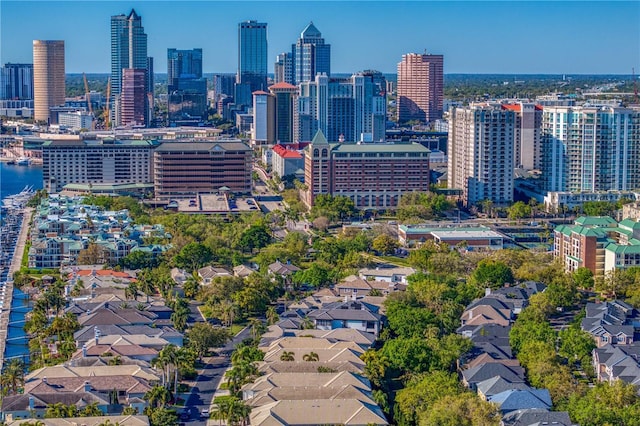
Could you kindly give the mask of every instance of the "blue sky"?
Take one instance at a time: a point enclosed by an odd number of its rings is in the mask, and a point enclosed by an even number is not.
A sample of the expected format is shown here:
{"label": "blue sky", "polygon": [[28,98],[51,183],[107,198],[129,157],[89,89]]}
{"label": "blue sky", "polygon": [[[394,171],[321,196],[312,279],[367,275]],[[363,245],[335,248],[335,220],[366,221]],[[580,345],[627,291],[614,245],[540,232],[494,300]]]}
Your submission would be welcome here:
{"label": "blue sky", "polygon": [[32,62],[32,39],[63,39],[66,44],[66,72],[110,72],[110,16],[129,12],[132,6],[140,16],[148,36],[149,54],[155,58],[155,72],[166,72],[166,48],[173,47],[183,49],[203,47],[204,72],[235,72],[237,61],[237,23],[243,20],[253,19],[268,23],[269,56],[274,60],[277,53],[288,50],[311,19],[332,46],[332,72],[353,72],[367,68],[393,73],[403,53],[426,51],[445,55],[445,73],[496,73],[519,74],[544,73],[563,74],[630,74],[632,66],[640,74],[640,2],[636,0],[599,2],[593,1],[335,1],[126,1],[18,1],[0,0],[0,62]]}

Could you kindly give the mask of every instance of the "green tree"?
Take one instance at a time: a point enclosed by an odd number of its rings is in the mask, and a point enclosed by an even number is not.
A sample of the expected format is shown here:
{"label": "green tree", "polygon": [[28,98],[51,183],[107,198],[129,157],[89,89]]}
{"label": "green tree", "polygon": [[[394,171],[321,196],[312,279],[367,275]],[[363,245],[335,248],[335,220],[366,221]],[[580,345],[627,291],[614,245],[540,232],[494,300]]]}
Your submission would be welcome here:
{"label": "green tree", "polygon": [[420,373],[428,371],[431,367],[433,359],[432,349],[424,339],[419,337],[405,338],[400,337],[385,342],[381,350],[382,355],[389,359],[391,366],[406,373]]}
{"label": "green tree", "polygon": [[319,356],[317,353],[313,351],[303,355],[303,360],[305,361],[312,362],[319,361]]}
{"label": "green tree", "polygon": [[445,426],[495,426],[499,425],[501,417],[497,407],[493,404],[482,400],[476,395],[470,392],[464,392],[454,395],[448,395],[441,398],[425,411],[419,414],[419,422],[420,426],[432,425]]}
{"label": "green tree", "polygon": [[161,386],[154,386],[144,395],[144,399],[149,403],[150,407],[156,408],[161,407],[167,404],[171,397],[170,393],[165,387]]}
{"label": "green tree", "polygon": [[471,275],[470,280],[476,285],[480,287],[488,287],[495,289],[502,287],[505,283],[514,283],[514,278],[511,269],[503,262],[490,259],[484,259],[479,262],[477,267]]}
{"label": "green tree", "polygon": [[373,240],[372,245],[372,249],[381,254],[382,255],[393,254],[399,246],[399,244],[397,240],[393,238],[386,234],[381,234]]}
{"label": "green tree", "polygon": [[200,289],[200,281],[199,277],[195,271],[186,279],[183,285],[183,289],[185,297],[192,299],[196,297]]}
{"label": "green tree", "polygon": [[96,401],[85,406],[79,413],[81,417],[95,417],[104,415],[104,413],[98,408],[98,404]]}
{"label": "green tree", "polygon": [[452,396],[460,394],[463,390],[456,375],[442,371],[435,371],[430,373],[426,373],[418,376],[409,382],[406,387],[398,391],[395,400],[399,412],[403,420],[408,424],[416,424],[420,413],[428,411],[431,406],[440,399],[446,396]]}
{"label": "green tree", "polygon": [[532,210],[531,206],[521,201],[518,201],[507,208],[507,212],[509,219],[517,220],[522,219],[526,217],[531,217],[532,214]]}
{"label": "green tree", "polygon": [[152,268],[156,267],[159,263],[152,253],[146,251],[138,250],[132,251],[120,261],[120,264],[123,268],[136,270],[141,269],[148,268]]}
{"label": "green tree", "polygon": [[206,355],[207,351],[211,348],[219,347],[225,344],[231,337],[229,331],[223,328],[217,328],[208,323],[199,323],[195,323],[186,333],[188,341],[187,345],[194,350],[198,357],[201,358]]}
{"label": "green tree", "polygon": [[593,289],[594,285],[594,277],[593,272],[589,269],[585,267],[580,267],[573,273],[572,277],[574,281],[579,288],[586,289]]}
{"label": "green tree", "polygon": [[188,271],[192,272],[204,266],[212,261],[213,255],[210,248],[201,243],[191,242],[193,243],[186,244],[174,258],[174,262],[177,267],[185,269]]}
{"label": "green tree", "polygon": [[266,247],[271,241],[271,236],[266,225],[252,225],[242,234],[238,243],[238,247],[245,251],[253,252],[254,250]]}
{"label": "green tree", "polygon": [[640,425],[640,398],[637,393],[637,388],[618,379],[614,383],[602,382],[598,383],[585,394],[584,398],[577,394],[571,397],[568,407],[568,411],[572,419],[581,425],[586,426],[613,425]]}
{"label": "green tree", "polygon": [[577,324],[559,332],[560,345],[558,353],[562,356],[567,359],[569,363],[573,365],[579,362],[584,369],[590,366],[592,352],[596,347],[593,337],[587,332],[583,331]]}
{"label": "green tree", "polygon": [[298,285],[303,285],[305,284],[310,285],[316,288],[320,288],[331,284],[333,277],[332,269],[330,265],[323,261],[318,261],[312,263],[309,267],[298,271],[293,275],[293,282]]}
{"label": "green tree", "polygon": [[11,394],[17,394],[19,389],[24,385],[24,373],[25,367],[23,361],[19,359],[11,359],[6,365],[0,377],[0,383],[4,395]]}
{"label": "green tree", "polygon": [[164,407],[160,407],[151,409],[148,407],[145,414],[149,415],[149,419],[151,426],[178,426],[178,418],[177,414],[174,410],[168,409]]}
{"label": "green tree", "polygon": [[585,215],[590,216],[611,216],[616,209],[616,204],[604,201],[588,201],[582,204],[582,209]]}

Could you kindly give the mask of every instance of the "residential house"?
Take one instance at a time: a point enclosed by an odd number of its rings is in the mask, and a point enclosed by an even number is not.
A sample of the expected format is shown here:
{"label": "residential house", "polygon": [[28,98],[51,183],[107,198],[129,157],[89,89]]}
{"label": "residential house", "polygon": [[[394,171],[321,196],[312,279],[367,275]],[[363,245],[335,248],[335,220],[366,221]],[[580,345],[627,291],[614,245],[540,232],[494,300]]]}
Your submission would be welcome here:
{"label": "residential house", "polygon": [[316,388],[329,388],[338,389],[346,387],[353,387],[371,392],[371,385],[368,379],[358,374],[343,371],[336,373],[272,373],[258,377],[253,383],[246,384],[242,388],[243,400],[251,399],[258,392],[266,390],[271,390],[275,388],[295,388],[299,387]]}
{"label": "residential house", "polygon": [[381,409],[376,405],[363,402],[357,399],[332,400],[328,399],[314,399],[312,400],[282,400],[258,407],[254,407],[251,412],[249,421],[251,426],[294,425],[329,425],[362,426],[376,425],[385,426],[389,424]]}
{"label": "residential house", "polygon": [[500,426],[540,426],[544,425],[563,426],[578,426],[572,422],[567,412],[551,411],[544,409],[522,409],[512,411],[504,415],[500,424]]}
{"label": "residential house", "polygon": [[250,266],[243,264],[240,265],[236,266],[233,269],[233,275],[237,277],[244,278],[245,278],[257,271]]}
{"label": "residential house", "polygon": [[524,409],[545,409],[550,410],[552,406],[551,396],[547,389],[536,389],[531,388],[527,389],[515,389],[507,390],[489,397],[487,401],[497,405],[501,413],[504,414],[517,410]]}
{"label": "residential house", "polygon": [[299,329],[294,330],[284,328],[276,324],[268,327],[267,331],[261,336],[260,347],[267,347],[273,342],[283,337],[291,337],[300,336],[327,339],[334,342],[339,341],[353,342],[357,344],[362,348],[366,350],[372,346],[375,340],[375,336],[373,334],[349,328],[341,328],[330,330],[306,329],[303,330]]}
{"label": "residential house", "polygon": [[283,263],[278,260],[268,266],[268,274],[275,276],[279,276],[287,280],[291,275],[300,270],[297,266],[293,265],[289,262],[283,264]]}
{"label": "residential house", "polygon": [[597,378],[600,381],[614,382],[619,379],[627,383],[640,386],[640,342],[634,342],[627,345],[613,345],[609,344],[602,347],[596,348],[593,352],[593,363]]}
{"label": "residential house", "polygon": [[407,277],[416,272],[415,268],[407,267],[393,267],[383,266],[381,267],[377,267],[373,269],[369,268],[364,268],[358,271],[360,278],[371,281],[385,281],[391,283],[397,283],[408,284]]}
{"label": "residential house", "polygon": [[634,342],[634,333],[640,331],[640,311],[625,302],[619,300],[615,300],[610,302],[596,303],[587,303],[586,310],[586,314],[581,323],[581,328],[585,331],[589,332],[594,338],[598,347],[601,347],[609,344],[616,345],[627,345]]}
{"label": "residential house", "polygon": [[229,277],[233,275],[230,272],[223,268],[210,266],[205,266],[207,267],[199,268],[197,272],[204,285],[209,285],[215,278],[222,277]]}
{"label": "residential house", "polygon": [[380,281],[375,281],[364,279],[354,275],[350,275],[333,287],[339,297],[349,296],[354,297],[365,296],[375,291],[381,295],[386,296],[394,291],[406,290],[407,285],[398,282]]}
{"label": "residential house", "polygon": [[319,371],[336,372],[343,372],[343,371],[360,374],[364,369],[365,365],[362,360],[351,357],[351,360],[346,360],[326,361],[306,361],[299,359],[292,361],[279,361],[269,360],[269,362],[258,362],[258,370],[261,374],[280,373],[316,373]]}
{"label": "residential house", "polygon": [[529,386],[522,382],[518,382],[514,383],[500,376],[495,376],[476,384],[476,390],[481,399],[485,400],[485,401],[494,396],[503,392],[513,390],[526,390],[531,389]]}
{"label": "residential house", "polygon": [[80,409],[92,404],[97,404],[97,408],[104,413],[107,413],[109,408],[109,399],[89,392],[78,391],[74,392],[59,392],[54,391],[36,392],[5,396],[2,400],[0,412],[0,419],[9,423],[14,422],[23,422],[19,419],[37,418],[40,419],[44,418],[48,406],[59,403],[61,403],[67,406],[73,405]]}
{"label": "residential house", "polygon": [[462,325],[472,325],[495,324],[506,326],[510,325],[514,318],[513,313],[514,307],[513,303],[490,297],[484,297],[471,303],[462,314],[461,319]]}
{"label": "residential house", "polygon": [[481,382],[496,376],[500,376],[512,383],[524,383],[524,369],[519,366],[513,366],[509,367],[501,363],[485,363],[469,369],[462,371],[462,383],[467,387],[476,392],[476,385]]}
{"label": "residential house", "polygon": [[378,312],[378,308],[359,301],[351,300],[347,301],[327,304],[320,309],[311,311],[307,313],[307,317],[313,322],[315,328],[325,330],[329,330],[339,328],[350,328],[371,333],[377,336],[382,328],[382,317]]}
{"label": "residential house", "polygon": [[31,421],[17,420],[8,424],[7,426],[33,425],[48,426],[75,426],[79,425],[86,426],[99,426],[107,424],[134,426],[150,426],[149,417],[142,415],[117,415],[115,416],[79,417],[71,418],[54,418],[40,419],[37,424],[36,421]]}

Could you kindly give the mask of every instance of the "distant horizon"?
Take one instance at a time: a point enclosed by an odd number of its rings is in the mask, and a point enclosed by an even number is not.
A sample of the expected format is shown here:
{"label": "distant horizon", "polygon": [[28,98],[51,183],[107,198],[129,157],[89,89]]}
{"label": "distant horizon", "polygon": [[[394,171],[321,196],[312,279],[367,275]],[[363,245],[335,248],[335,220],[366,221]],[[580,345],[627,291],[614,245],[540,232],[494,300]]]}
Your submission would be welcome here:
{"label": "distant horizon", "polygon": [[633,66],[640,73],[640,2],[631,0],[613,1],[366,1],[180,1],[61,1],[1,0],[0,5],[0,63],[32,63],[32,40],[65,40],[65,65],[69,74],[99,74],[110,71],[110,16],[129,13],[132,8],[142,17],[142,24],[148,37],[148,55],[154,57],[155,70],[166,70],[167,48],[203,48],[203,68],[207,74],[234,74],[237,66],[237,24],[250,19],[268,23],[269,72],[273,74],[273,64],[278,53],[290,50],[304,27],[312,20],[331,47],[331,74],[348,74],[367,69],[376,69],[386,74],[394,74],[403,54],[424,51],[444,55],[444,74],[508,75],[629,75]]}

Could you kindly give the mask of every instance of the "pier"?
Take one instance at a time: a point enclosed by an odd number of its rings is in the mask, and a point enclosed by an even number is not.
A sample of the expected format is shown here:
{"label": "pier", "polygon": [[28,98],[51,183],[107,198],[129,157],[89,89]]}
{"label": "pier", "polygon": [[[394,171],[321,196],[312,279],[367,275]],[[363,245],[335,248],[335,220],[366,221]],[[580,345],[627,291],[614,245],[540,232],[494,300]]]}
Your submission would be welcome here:
{"label": "pier", "polygon": [[7,201],[3,199],[3,210],[6,210],[2,231],[0,251],[2,255],[2,270],[0,280],[0,372],[4,366],[6,347],[9,337],[9,329],[16,325],[11,323],[11,311],[14,291],[13,274],[20,269],[29,231],[29,223],[33,209],[26,207],[26,203],[33,193],[25,190],[20,194],[13,196]]}

